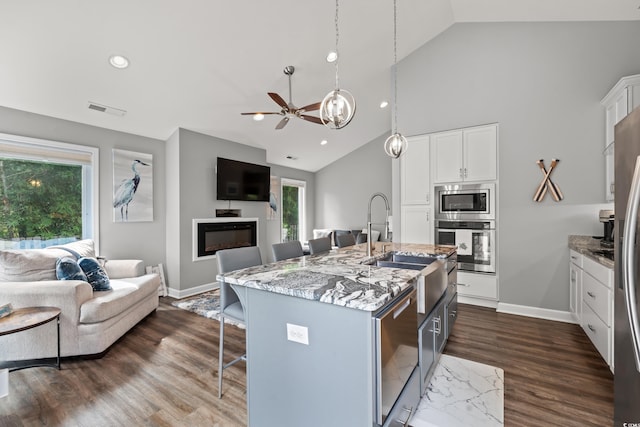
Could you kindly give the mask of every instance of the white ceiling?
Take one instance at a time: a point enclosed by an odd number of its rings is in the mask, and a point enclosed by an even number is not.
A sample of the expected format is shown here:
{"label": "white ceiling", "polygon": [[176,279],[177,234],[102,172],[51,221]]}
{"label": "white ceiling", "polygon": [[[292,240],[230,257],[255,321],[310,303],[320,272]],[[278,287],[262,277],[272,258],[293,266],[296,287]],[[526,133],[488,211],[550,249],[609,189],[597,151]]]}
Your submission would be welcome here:
{"label": "white ceiling", "polygon": [[[335,1],[272,0],[268,1],[174,0],[1,0],[0,5],[0,105],[115,130],[166,140],[178,127],[266,149],[268,162],[313,171],[317,170],[390,130],[392,109],[379,109],[379,103],[390,97],[390,67],[393,63],[393,0],[341,0],[339,17],[340,87],[351,91],[357,99],[357,112],[351,124],[340,130],[331,130],[322,126],[293,118],[283,130],[274,130],[280,116],[267,116],[261,123],[239,113],[251,111],[279,111],[266,92],[276,92],[288,101],[288,84],[282,68],[294,64],[293,101],[298,107],[319,101],[334,87],[335,67],[324,60],[335,44]],[[398,0],[398,60],[457,22],[640,20],[639,0]],[[128,111],[123,117],[88,110],[88,100]],[[126,55],[132,63],[127,70],[117,70],[108,65],[108,57],[115,53]],[[321,147],[322,138],[330,142]],[[287,154],[298,160],[286,160]]]}

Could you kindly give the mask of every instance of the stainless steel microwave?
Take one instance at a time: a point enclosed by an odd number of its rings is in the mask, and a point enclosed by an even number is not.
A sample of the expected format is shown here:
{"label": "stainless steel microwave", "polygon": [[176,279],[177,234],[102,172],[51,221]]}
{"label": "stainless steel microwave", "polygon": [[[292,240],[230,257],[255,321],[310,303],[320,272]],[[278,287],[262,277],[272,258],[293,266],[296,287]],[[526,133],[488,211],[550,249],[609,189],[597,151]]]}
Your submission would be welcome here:
{"label": "stainless steel microwave", "polygon": [[438,186],[435,187],[435,215],[436,219],[452,220],[495,220],[495,196],[496,192],[494,183],[483,183],[481,184],[457,184]]}

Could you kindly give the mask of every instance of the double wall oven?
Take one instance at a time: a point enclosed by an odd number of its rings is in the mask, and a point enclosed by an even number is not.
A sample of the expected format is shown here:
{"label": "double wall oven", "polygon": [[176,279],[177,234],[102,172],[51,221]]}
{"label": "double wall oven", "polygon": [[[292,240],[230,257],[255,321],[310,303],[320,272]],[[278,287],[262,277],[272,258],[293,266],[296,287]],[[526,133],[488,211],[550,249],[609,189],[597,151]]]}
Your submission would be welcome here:
{"label": "double wall oven", "polygon": [[496,273],[496,255],[495,251],[496,243],[495,232],[496,192],[494,183],[484,183],[480,184],[454,184],[435,187],[435,243],[443,245],[458,245],[458,269],[464,271],[491,273]]}

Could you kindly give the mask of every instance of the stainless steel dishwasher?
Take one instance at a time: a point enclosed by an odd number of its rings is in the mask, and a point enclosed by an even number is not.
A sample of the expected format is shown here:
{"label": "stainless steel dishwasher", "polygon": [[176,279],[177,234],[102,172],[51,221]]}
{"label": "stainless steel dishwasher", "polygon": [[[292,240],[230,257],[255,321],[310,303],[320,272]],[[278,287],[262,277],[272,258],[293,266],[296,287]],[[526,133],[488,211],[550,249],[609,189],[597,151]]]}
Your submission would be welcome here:
{"label": "stainless steel dishwasher", "polygon": [[[418,363],[417,316],[417,293],[414,288],[407,294],[400,298],[377,316],[375,317],[376,347],[376,422],[381,425],[385,424],[386,419],[407,383]],[[414,398],[419,401],[419,391]],[[416,408],[412,408],[407,410],[411,413]]]}

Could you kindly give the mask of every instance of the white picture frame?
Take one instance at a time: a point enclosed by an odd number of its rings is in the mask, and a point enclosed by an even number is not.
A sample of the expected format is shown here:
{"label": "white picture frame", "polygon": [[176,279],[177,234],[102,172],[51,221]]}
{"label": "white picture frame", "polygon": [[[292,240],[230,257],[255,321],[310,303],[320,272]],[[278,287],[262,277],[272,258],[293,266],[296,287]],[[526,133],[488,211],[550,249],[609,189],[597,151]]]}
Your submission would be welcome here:
{"label": "white picture frame", "polygon": [[153,222],[153,155],[149,154],[113,148],[113,222]]}

